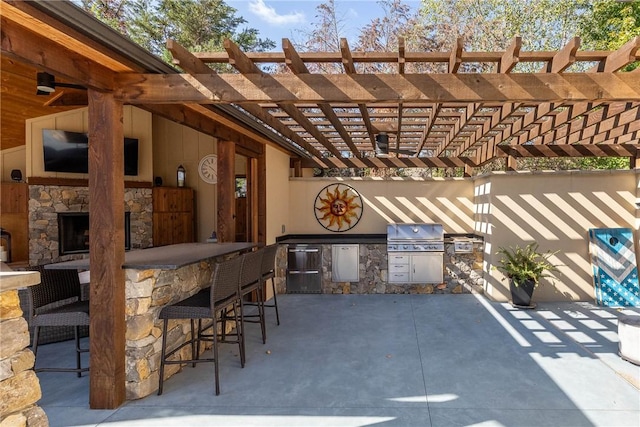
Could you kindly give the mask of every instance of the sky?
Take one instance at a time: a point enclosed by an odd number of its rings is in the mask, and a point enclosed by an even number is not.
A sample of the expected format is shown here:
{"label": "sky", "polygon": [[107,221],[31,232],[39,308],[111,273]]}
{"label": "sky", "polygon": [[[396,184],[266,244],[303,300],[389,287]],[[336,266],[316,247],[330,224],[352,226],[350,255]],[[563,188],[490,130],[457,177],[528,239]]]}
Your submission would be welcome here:
{"label": "sky", "polygon": [[[276,51],[281,50],[281,40],[286,37],[294,42],[306,40],[304,33],[309,31],[317,13],[316,7],[324,1],[308,0],[226,0],[227,4],[237,10],[237,15],[242,16],[247,22],[246,26],[258,29],[261,38],[268,38],[276,42]],[[384,11],[376,0],[335,0],[337,14],[344,24],[343,33],[351,45],[355,44],[359,29],[375,18],[380,18],[384,16]],[[404,3],[414,8],[419,7],[419,0],[404,0]]]}

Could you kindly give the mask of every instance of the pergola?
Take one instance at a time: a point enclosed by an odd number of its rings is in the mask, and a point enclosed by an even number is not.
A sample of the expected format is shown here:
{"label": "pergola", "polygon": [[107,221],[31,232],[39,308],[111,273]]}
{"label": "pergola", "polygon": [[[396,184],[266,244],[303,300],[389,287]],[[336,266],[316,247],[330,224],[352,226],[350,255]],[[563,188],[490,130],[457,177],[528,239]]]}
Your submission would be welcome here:
{"label": "pergola", "polygon": [[[553,52],[521,52],[521,40],[517,38],[502,52],[466,52],[460,39],[450,52],[408,52],[401,41],[397,52],[355,52],[343,39],[341,52],[298,52],[284,39],[281,53],[245,53],[229,41],[221,53],[191,53],[170,40],[168,46],[183,73],[150,59],[150,55],[101,27],[98,22],[74,9],[68,2],[32,2],[3,0],[0,4],[3,67],[13,62],[56,74],[56,78],[88,88],[83,96],[89,111],[89,134],[93,137],[89,155],[91,306],[91,362],[90,407],[115,409],[125,398],[124,354],[125,322],[123,203],[124,194],[122,105],[134,104],[218,138],[220,184],[218,188],[218,220],[231,221],[233,188],[232,144],[248,146],[272,144],[288,152],[297,175],[305,167],[475,167],[502,156],[512,160],[519,156],[627,156],[637,160],[640,125],[640,72],[621,72],[622,68],[639,59],[640,36],[614,52],[579,51],[579,39],[573,39],[564,49]],[[313,72],[315,64],[341,64],[343,72],[336,74]],[[464,72],[467,63],[493,64],[492,72]],[[229,63],[237,73],[214,73],[207,63]],[[539,73],[513,71],[522,62],[541,63]],[[367,71],[367,65],[397,66],[395,74]],[[267,73],[259,68],[262,63],[276,63],[279,73]],[[18,84],[34,89],[35,76],[17,79]],[[3,78],[3,135],[5,131],[5,99],[11,99]],[[586,71],[569,72],[581,61],[595,64]],[[418,64],[432,65],[433,72],[412,72]],[[6,117],[23,111],[20,99]],[[388,154],[376,145],[388,138]],[[258,213],[264,222],[264,209]]]}
{"label": "pergola", "polygon": [[[616,51],[579,51],[580,39],[575,37],[560,51],[536,52],[521,51],[522,40],[517,36],[504,52],[465,52],[460,38],[450,52],[407,52],[401,38],[397,52],[357,52],[350,50],[347,40],[341,39],[341,52],[298,52],[287,38],[282,41],[282,52],[246,53],[228,39],[225,43],[226,52],[191,53],[173,41],[167,43],[175,62],[187,74],[165,75],[121,75],[117,81],[123,101],[133,103],[193,102],[201,104],[233,103],[307,152],[308,156],[292,160],[299,167],[462,167],[467,168],[480,166],[499,157],[517,158],[530,157],[636,156],[636,145],[640,136],[640,115],[638,100],[640,93],[640,68],[628,74],[619,70],[639,59],[640,37],[636,37]],[[231,64],[238,73],[215,74],[207,64]],[[344,72],[334,74],[310,72],[314,68],[329,64]],[[535,73],[513,72],[516,65],[525,63],[541,68]],[[365,72],[367,68],[381,67],[396,70],[392,73]],[[491,72],[462,72],[481,63]],[[276,73],[261,71],[260,64],[276,64]],[[410,68],[425,65],[436,72],[409,72]],[[389,141],[386,151],[378,146],[381,141]]]}

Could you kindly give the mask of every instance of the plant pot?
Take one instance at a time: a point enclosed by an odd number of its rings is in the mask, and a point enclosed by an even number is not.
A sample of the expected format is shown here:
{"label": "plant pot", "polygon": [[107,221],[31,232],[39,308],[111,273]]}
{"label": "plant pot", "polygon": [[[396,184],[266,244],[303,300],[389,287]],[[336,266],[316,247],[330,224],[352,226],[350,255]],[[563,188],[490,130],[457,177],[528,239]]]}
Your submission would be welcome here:
{"label": "plant pot", "polygon": [[512,299],[512,305],[520,307],[532,307],[531,299],[535,286],[535,280],[527,280],[517,286],[513,283],[513,280],[509,280],[510,288]]}

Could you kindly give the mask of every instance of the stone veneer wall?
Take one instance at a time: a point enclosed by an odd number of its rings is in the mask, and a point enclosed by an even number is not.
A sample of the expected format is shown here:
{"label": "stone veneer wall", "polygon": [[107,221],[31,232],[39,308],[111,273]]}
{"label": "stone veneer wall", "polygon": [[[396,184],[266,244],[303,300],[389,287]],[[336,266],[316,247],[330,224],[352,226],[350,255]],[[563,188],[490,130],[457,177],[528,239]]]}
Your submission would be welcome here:
{"label": "stone veneer wall", "polygon": [[[126,295],[126,399],[137,399],[150,395],[159,388],[159,373],[163,332],[163,321],[159,319],[159,314],[163,307],[187,298],[210,285],[216,262],[238,255],[230,254],[223,257],[211,258],[173,270],[150,269],[146,270],[126,269],[125,291]],[[187,341],[191,334],[189,320],[170,320],[168,324],[167,347],[170,350]],[[191,358],[191,347],[187,346],[173,356],[175,360],[186,360]],[[182,365],[165,365],[165,380],[180,370]],[[234,327],[233,322],[228,322],[227,326],[229,330]],[[206,350],[203,345],[201,351]]]}
{"label": "stone veneer wall", "polygon": [[323,260],[321,293],[353,294],[444,294],[483,293],[482,276],[483,251],[484,247],[483,242],[475,242],[472,253],[455,253],[453,243],[445,243],[444,266],[444,281],[443,285],[425,284],[400,284],[387,282],[388,264],[386,244],[360,244],[360,281],[356,283],[350,282],[332,282],[331,278],[332,264],[332,256],[331,245],[322,245],[322,256]]}
{"label": "stone veneer wall", "polygon": [[[60,256],[58,244],[58,226],[57,213],[62,212],[89,212],[89,192],[87,187],[58,186],[48,185],[29,185],[29,265],[37,265],[83,258],[89,254],[75,254]],[[126,188],[124,197],[125,201],[125,211],[130,211],[131,249],[137,249],[151,247],[153,243],[152,236],[153,222],[152,188]]]}
{"label": "stone veneer wall", "polygon": [[0,293],[0,426],[16,426],[45,427],[49,425],[48,419],[42,408],[35,404],[41,397],[40,383],[33,369],[35,358],[29,347],[30,341],[27,322],[22,316],[17,289]]}

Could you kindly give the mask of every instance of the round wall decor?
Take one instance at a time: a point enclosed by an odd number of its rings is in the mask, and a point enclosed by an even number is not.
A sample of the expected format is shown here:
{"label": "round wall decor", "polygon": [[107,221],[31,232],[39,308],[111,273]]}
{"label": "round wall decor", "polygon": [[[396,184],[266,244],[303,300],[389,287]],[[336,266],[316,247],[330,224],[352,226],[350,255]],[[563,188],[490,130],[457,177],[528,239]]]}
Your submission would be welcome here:
{"label": "round wall decor", "polygon": [[213,154],[209,154],[204,156],[199,163],[198,171],[201,179],[207,183],[212,184],[217,184],[217,155]]}
{"label": "round wall decor", "polygon": [[360,219],[362,214],[363,206],[361,197],[355,189],[348,185],[340,183],[335,183],[324,187],[318,194],[315,200],[314,210],[316,218],[321,225],[327,230],[335,232],[341,232],[346,231],[354,227]]}

